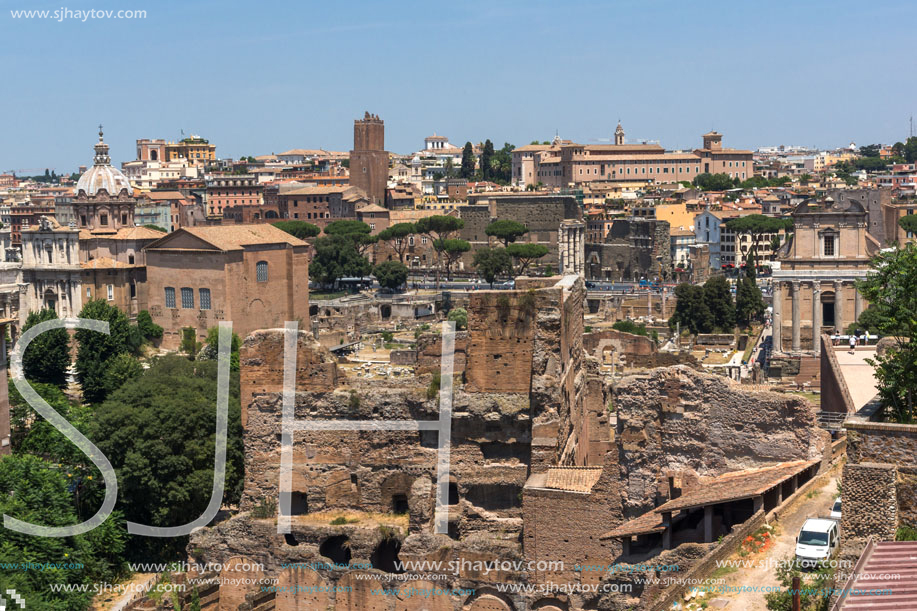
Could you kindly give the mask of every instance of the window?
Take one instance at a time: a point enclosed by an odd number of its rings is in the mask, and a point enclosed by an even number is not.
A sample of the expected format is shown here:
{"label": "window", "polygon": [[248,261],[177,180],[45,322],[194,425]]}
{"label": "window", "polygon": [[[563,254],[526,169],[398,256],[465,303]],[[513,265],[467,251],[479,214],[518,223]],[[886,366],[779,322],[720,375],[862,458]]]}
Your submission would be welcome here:
{"label": "window", "polygon": [[135,264],[135,258],[134,254],[130,254],[128,257],[128,263],[132,265]]}
{"label": "window", "polygon": [[108,301],[113,301],[114,299],[114,288],[112,284],[108,284],[107,287],[107,297]]}
{"label": "window", "polygon": [[211,310],[211,293],[209,288],[199,288],[199,292],[200,310]]}
{"label": "window", "polygon": [[103,212],[100,216],[100,223],[103,227],[108,225],[108,215],[104,213]]}
{"label": "window", "polygon": [[193,309],[194,305],[194,299],[193,288],[183,287],[181,290],[181,298],[182,308],[187,309]]}
{"label": "window", "polygon": [[87,299],[91,299],[91,287],[87,287],[86,292]]}
{"label": "window", "polygon": [[174,287],[165,287],[165,307],[170,308],[176,308],[176,298],[175,291]]}
{"label": "window", "polygon": [[256,278],[257,282],[268,282],[268,263],[265,261],[259,261],[256,265]]}
{"label": "window", "polygon": [[834,256],[834,236],[828,235],[824,237],[824,256]]}

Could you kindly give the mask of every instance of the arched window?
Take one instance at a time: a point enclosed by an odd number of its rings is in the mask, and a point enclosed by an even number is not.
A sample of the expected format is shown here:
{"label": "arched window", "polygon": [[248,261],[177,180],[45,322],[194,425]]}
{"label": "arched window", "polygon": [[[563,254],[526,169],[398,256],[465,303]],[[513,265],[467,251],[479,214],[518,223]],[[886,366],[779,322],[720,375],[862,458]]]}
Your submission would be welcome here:
{"label": "arched window", "polygon": [[174,287],[165,287],[165,308],[176,308],[176,296]]}
{"label": "arched window", "polygon": [[268,263],[265,261],[259,261],[256,265],[256,278],[257,282],[268,282]]}
{"label": "arched window", "polygon": [[181,290],[181,301],[183,309],[194,309],[194,296],[193,289],[188,287],[182,287]]}

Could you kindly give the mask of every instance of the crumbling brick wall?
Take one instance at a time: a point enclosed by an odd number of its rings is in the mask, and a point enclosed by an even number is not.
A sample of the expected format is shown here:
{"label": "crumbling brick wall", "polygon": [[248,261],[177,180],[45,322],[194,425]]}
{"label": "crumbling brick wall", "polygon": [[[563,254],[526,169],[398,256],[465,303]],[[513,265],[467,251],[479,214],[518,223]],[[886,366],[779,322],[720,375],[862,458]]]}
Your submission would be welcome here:
{"label": "crumbling brick wall", "polygon": [[686,366],[652,370],[647,375],[627,377],[615,388],[614,403],[617,414],[617,440],[624,481],[624,508],[627,517],[634,517],[668,499],[667,478],[669,474],[681,472],[689,475],[712,476],[731,471],[787,461],[820,459],[829,448],[829,434],[816,428],[814,407],[804,398],[773,393],[745,391],[721,377],[696,371]]}

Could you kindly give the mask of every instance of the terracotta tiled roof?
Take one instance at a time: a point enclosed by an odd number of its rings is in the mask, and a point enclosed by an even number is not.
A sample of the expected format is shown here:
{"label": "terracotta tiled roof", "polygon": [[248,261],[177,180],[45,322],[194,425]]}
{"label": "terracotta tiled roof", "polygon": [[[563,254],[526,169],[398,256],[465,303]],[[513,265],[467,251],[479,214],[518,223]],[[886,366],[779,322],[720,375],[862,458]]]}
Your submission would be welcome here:
{"label": "terracotta tiled roof", "polygon": [[[254,224],[252,225],[241,225],[185,227],[169,235],[185,232],[213,245],[222,250],[240,250],[247,246],[282,243],[286,243],[296,246],[307,246],[307,243],[269,224]],[[157,248],[155,244],[149,248]]]}
{"label": "terracotta tiled roof", "polygon": [[601,476],[602,471],[602,467],[553,467],[548,469],[544,487],[579,492],[590,492]]}
{"label": "terracotta tiled roof", "polygon": [[662,532],[666,529],[663,525],[661,514],[657,513],[653,510],[626,522],[608,533],[602,535],[601,539],[612,538],[630,537],[632,536]]}
{"label": "terracotta tiled roof", "polygon": [[100,239],[129,240],[148,239],[159,239],[166,235],[165,233],[145,227],[140,226],[121,228],[113,232],[92,232],[87,229],[81,229],[79,235],[79,240]]}
{"label": "terracotta tiled roof", "polygon": [[81,263],[81,268],[86,269],[123,269],[136,267],[137,266],[121,262],[115,260],[107,257],[101,257],[87,262]]}
{"label": "terracotta tiled roof", "polygon": [[360,213],[375,212],[388,212],[388,209],[383,207],[376,204],[370,204],[356,210],[356,212]]}
{"label": "terracotta tiled roof", "polygon": [[675,513],[682,510],[757,497],[815,464],[819,461],[797,460],[759,468],[748,469],[727,473],[716,477],[700,478],[697,488],[646,513],[621,525],[602,537],[623,537],[659,531],[662,521],[662,513],[670,512]]}

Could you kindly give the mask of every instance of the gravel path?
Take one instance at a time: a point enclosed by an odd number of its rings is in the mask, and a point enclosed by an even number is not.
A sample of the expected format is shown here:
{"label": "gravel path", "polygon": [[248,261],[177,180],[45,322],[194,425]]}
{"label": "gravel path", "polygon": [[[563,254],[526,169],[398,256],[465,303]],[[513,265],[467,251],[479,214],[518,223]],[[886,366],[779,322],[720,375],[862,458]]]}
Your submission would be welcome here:
{"label": "gravel path", "polygon": [[[755,566],[743,568],[724,577],[727,586],[733,587],[745,587],[778,586],[775,571],[776,564],[792,556],[795,550],[795,538],[804,521],[810,517],[827,517],[836,495],[839,468],[835,465],[823,485],[814,489],[818,493],[811,498],[807,498],[811,492],[794,501],[788,513],[784,514],[780,521],[775,523],[777,535],[773,544],[766,552],[742,558],[734,554],[729,560],[755,562]],[[716,598],[730,600],[727,610],[758,611],[768,611],[763,592],[743,591],[726,594],[718,594]]]}

